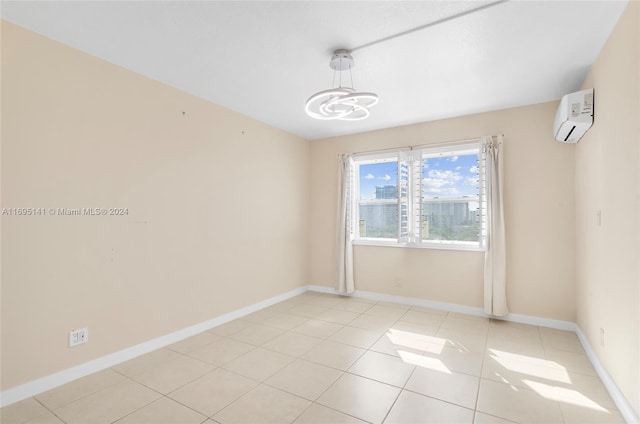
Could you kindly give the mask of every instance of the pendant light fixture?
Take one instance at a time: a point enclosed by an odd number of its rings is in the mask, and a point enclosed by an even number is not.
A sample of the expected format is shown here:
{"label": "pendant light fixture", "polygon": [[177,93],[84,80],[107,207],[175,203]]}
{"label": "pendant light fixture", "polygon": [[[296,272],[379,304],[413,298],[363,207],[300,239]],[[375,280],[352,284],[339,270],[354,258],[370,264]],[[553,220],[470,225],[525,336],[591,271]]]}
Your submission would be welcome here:
{"label": "pendant light fixture", "polygon": [[[375,93],[365,92],[357,92],[353,87],[352,69],[354,65],[353,58],[350,51],[344,49],[340,49],[335,51],[329,65],[334,70],[333,85],[336,86],[336,72],[338,77],[337,87],[315,93],[306,101],[305,108],[307,114],[314,118],[324,120],[359,120],[366,119],[370,114],[369,109],[378,103],[378,97]],[[343,86],[343,74],[348,71],[349,76],[350,86]],[[344,82],[346,85],[346,78],[344,78]]]}

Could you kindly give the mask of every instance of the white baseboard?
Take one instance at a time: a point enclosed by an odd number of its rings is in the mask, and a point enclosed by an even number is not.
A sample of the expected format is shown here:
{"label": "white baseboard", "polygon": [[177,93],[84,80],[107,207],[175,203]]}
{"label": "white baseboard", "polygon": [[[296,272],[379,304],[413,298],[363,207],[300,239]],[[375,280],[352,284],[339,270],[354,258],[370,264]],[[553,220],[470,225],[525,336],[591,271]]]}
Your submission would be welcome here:
{"label": "white baseboard", "polygon": [[578,325],[576,325],[576,333],[585,351],[598,375],[607,389],[618,409],[628,424],[640,424],[640,417],[633,408],[607,371],[588,341],[586,337]]}
{"label": "white baseboard", "polygon": [[6,390],[0,393],[0,408],[39,394],[80,378],[113,366],[192,336],[285,300],[309,290],[306,286],[285,293],[222,315],[212,319],[139,344],[76,366],[29,382]]}
{"label": "white baseboard", "polygon": [[[572,322],[511,313],[502,317],[497,317],[491,316],[485,313],[482,308],[461,305],[392,295],[380,293],[356,290],[351,296],[354,297],[377,301],[382,301],[407,305],[422,307],[463,314],[484,317],[489,317],[506,321],[570,331],[575,331],[576,325]],[[311,285],[307,288],[313,291],[332,294],[340,294],[337,290],[324,286]]]}

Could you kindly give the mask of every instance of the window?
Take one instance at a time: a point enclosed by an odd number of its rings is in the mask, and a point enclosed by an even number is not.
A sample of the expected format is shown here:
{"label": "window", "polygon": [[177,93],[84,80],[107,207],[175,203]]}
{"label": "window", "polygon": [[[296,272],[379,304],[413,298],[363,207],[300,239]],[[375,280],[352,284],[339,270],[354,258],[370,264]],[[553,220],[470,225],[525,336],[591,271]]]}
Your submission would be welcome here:
{"label": "window", "polygon": [[485,220],[486,206],[484,200],[484,177],[481,143],[479,142],[411,150],[405,150],[373,155],[359,155],[354,158],[354,191],[356,195],[352,225],[355,240],[361,243],[367,243],[435,247],[483,248],[486,235]]}
{"label": "window", "polygon": [[358,178],[358,216],[357,220],[359,237],[363,238],[386,239],[397,239],[398,229],[398,161],[396,156],[364,160],[356,162],[356,167]]}

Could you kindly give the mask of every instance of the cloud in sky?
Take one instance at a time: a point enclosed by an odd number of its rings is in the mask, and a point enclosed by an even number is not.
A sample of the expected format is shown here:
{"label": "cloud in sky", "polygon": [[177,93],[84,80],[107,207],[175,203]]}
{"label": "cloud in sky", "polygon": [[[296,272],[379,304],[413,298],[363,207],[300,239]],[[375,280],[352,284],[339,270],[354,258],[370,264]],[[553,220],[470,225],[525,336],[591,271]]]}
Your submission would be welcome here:
{"label": "cloud in sky", "polygon": [[363,177],[366,179],[369,180],[376,178],[375,177],[373,174],[369,173]]}
{"label": "cloud in sky", "polygon": [[452,162],[456,162],[458,160],[459,156],[455,155],[457,156],[452,156],[448,159]]}
{"label": "cloud in sky", "polygon": [[464,185],[471,186],[477,186],[478,184],[478,180],[474,177],[468,176],[470,177],[466,177],[463,183]]}
{"label": "cloud in sky", "polygon": [[387,181],[391,180],[391,176],[387,175],[385,175],[381,177],[378,178],[383,180],[385,181]]}
{"label": "cloud in sky", "polygon": [[452,184],[442,179],[432,178],[424,178],[422,182],[422,184],[423,190],[427,190],[427,191],[435,189],[439,189],[443,187],[444,186]]}
{"label": "cloud in sky", "polygon": [[458,171],[462,169],[462,167],[460,166],[456,166],[455,170]]}
{"label": "cloud in sky", "polygon": [[449,170],[442,170],[432,169],[427,174],[428,178],[423,178],[422,185],[423,193],[434,195],[457,195],[461,192],[454,186],[457,182],[463,179],[462,175],[460,173]]}
{"label": "cloud in sky", "polygon": [[470,167],[469,172],[473,173],[477,173],[478,172],[478,168],[475,164],[474,166]]}
{"label": "cloud in sky", "polygon": [[440,179],[446,182],[446,184],[453,184],[457,181],[461,180],[463,178],[460,173],[449,170],[438,170],[434,169],[427,173],[428,177],[434,179]]}
{"label": "cloud in sky", "polygon": [[423,182],[423,193],[433,195],[461,195],[460,191],[455,187],[445,187],[439,186],[437,182],[430,181],[428,182]]}

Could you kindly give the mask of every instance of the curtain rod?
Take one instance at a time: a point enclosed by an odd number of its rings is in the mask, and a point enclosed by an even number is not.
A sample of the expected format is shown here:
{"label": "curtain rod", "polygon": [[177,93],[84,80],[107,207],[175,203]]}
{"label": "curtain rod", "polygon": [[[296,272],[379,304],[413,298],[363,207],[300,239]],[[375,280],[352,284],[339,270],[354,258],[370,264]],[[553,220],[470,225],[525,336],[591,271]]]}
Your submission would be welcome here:
{"label": "curtain rod", "polygon": [[[430,143],[425,143],[417,145],[408,145],[375,150],[355,152],[351,153],[351,155],[373,154],[378,153],[382,153],[390,151],[395,151],[412,150],[417,148],[428,147],[435,147],[441,145],[452,145],[461,144],[478,141],[483,137],[476,137],[474,138],[453,140],[447,141],[438,142]],[[498,137],[495,135],[491,135],[492,139],[496,139]],[[504,136],[503,134],[500,135]]]}

